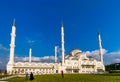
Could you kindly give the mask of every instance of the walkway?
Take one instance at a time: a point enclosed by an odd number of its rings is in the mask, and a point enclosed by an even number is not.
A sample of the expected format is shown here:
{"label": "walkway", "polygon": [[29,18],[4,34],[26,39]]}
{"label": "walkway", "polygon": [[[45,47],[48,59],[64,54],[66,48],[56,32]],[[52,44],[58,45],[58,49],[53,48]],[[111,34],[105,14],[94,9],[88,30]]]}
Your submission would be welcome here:
{"label": "walkway", "polygon": [[9,76],[0,78],[0,82],[2,81],[3,82],[8,79],[13,78],[19,76],[17,75],[12,75],[14,76]]}

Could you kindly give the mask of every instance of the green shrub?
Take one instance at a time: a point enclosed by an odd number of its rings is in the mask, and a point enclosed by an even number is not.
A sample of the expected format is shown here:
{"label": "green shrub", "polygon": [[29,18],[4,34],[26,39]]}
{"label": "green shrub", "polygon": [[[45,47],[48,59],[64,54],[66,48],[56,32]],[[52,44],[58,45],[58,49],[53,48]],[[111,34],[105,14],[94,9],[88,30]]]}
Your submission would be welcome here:
{"label": "green shrub", "polygon": [[120,73],[120,70],[110,70],[109,73]]}

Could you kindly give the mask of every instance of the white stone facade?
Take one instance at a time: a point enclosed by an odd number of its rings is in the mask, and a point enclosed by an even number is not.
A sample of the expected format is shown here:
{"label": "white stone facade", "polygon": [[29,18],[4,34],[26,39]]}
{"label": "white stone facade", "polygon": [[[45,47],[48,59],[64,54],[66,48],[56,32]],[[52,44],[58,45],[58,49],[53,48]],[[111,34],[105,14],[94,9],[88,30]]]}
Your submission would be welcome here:
{"label": "white stone facade", "polygon": [[17,62],[13,64],[12,69],[9,70],[12,70],[12,73],[17,74],[17,73],[21,74],[25,74],[26,71],[30,72],[28,73],[33,72],[35,74],[50,74],[61,73],[61,69],[62,71],[63,69],[64,73],[95,73],[100,71],[104,71],[105,69],[104,65],[99,61],[95,60],[94,58],[90,58],[86,57],[86,54],[82,52],[78,49],[75,49],[71,51],[69,55],[65,56],[65,62],[63,66],[61,63],[46,63],[38,62],[40,63],[34,62]]}
{"label": "white stone facade", "polygon": [[75,49],[71,51],[70,54],[65,57],[65,73],[94,73],[100,71],[104,71],[105,69],[103,63],[102,63],[99,61],[98,61],[91,57],[88,58],[85,53],[84,53],[80,50],[79,49]]}
{"label": "white stone facade", "polygon": [[[101,59],[102,61],[98,61],[91,57],[87,57],[86,54],[81,51],[82,50],[76,49],[72,50],[68,55],[64,56],[64,33],[63,24],[62,27],[61,32],[61,36],[62,40],[61,38],[62,52],[62,62],[60,63],[54,62],[56,63],[48,63],[36,62],[32,62],[31,59],[32,50],[30,50],[29,61],[30,62],[14,62],[14,55],[15,40],[15,36],[12,35],[15,35],[15,20],[12,27],[11,40],[11,44],[9,45],[14,45],[14,46],[10,46],[10,57],[9,61],[7,65],[7,73],[10,74],[25,74],[26,71],[30,73],[31,72],[33,72],[35,74],[50,74],[61,73],[62,69],[64,73],[95,73],[101,71],[105,71],[105,68],[103,62],[103,59]],[[101,43],[101,39],[99,38],[100,49],[102,49]],[[103,55],[101,50],[100,57],[102,58],[101,56]],[[100,38],[100,35],[99,36]]]}

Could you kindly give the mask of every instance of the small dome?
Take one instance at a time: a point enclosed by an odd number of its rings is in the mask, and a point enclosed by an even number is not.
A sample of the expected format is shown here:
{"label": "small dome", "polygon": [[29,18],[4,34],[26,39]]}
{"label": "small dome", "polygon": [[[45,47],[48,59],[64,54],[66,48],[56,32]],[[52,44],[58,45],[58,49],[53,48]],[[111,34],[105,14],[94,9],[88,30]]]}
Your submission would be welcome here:
{"label": "small dome", "polygon": [[74,56],[77,55],[77,54],[83,52],[79,49],[73,49],[72,51],[71,49],[70,55]]}

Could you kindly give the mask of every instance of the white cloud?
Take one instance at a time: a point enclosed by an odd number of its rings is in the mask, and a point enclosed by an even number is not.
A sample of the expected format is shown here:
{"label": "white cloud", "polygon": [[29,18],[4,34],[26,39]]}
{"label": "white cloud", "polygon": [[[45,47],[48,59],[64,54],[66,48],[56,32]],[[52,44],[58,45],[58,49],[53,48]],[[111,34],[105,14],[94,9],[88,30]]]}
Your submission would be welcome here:
{"label": "white cloud", "polygon": [[[40,57],[32,57],[32,61],[40,61]],[[28,59],[29,61],[29,58]]]}
{"label": "white cloud", "polygon": [[37,41],[31,40],[26,41],[29,43],[35,43]]}
{"label": "white cloud", "polygon": [[0,50],[9,51],[9,49],[5,47],[1,44],[0,45]]}
{"label": "white cloud", "polygon": [[[99,50],[96,50],[92,51],[87,51],[85,52],[87,56],[91,56],[98,60],[99,60],[100,56],[99,58]],[[102,49],[103,55],[107,53],[107,50],[106,49]]]}
{"label": "white cloud", "polygon": [[47,60],[54,60],[54,56],[43,56],[45,57],[41,57],[40,59]]}
{"label": "white cloud", "polygon": [[115,58],[120,57],[120,51],[115,51],[117,52],[112,52],[108,53],[110,57],[117,57]]}
{"label": "white cloud", "polygon": [[117,58],[113,61],[116,63],[120,63],[120,58]]}
{"label": "white cloud", "polygon": [[120,51],[115,51],[117,52],[110,52],[105,54],[105,59],[104,57],[105,63],[105,64],[118,63],[120,63]]}
{"label": "white cloud", "polygon": [[27,40],[27,43],[32,44],[30,43],[35,43],[37,41],[33,40]]}
{"label": "white cloud", "polygon": [[0,61],[0,64],[2,64],[2,61]]}
{"label": "white cloud", "polygon": [[[42,61],[45,62],[54,61],[54,56],[45,56],[43,57],[32,57],[32,61],[36,61],[39,62],[37,61],[42,62]],[[29,61],[29,57],[20,57],[16,56],[15,59],[15,61]]]}
{"label": "white cloud", "polygon": [[27,57],[21,57],[15,56],[15,61],[28,61],[24,59]]}
{"label": "white cloud", "polygon": [[30,44],[37,42],[35,41],[37,40],[32,40],[29,38],[27,36],[25,41]]}
{"label": "white cloud", "polygon": [[0,69],[5,69],[6,67],[7,61],[8,63],[9,55],[9,49],[4,46],[1,44],[0,45]]}
{"label": "white cloud", "polygon": [[[105,65],[115,63],[120,63],[120,51],[110,52],[109,52],[105,49],[101,50],[103,51],[103,57]],[[99,60],[100,56],[99,58],[99,50],[96,50],[92,51],[86,51],[86,55],[89,56],[91,56],[98,60]]]}

